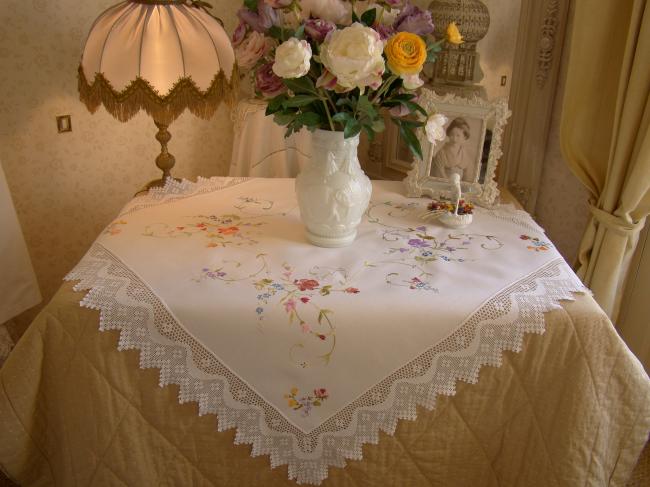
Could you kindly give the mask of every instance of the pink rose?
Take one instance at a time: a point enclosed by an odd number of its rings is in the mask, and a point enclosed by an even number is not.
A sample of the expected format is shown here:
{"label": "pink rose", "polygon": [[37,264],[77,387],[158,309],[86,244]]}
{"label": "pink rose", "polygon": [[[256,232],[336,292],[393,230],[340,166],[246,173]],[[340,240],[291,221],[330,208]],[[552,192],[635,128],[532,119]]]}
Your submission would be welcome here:
{"label": "pink rose", "polygon": [[318,43],[323,42],[328,33],[336,29],[336,25],[332,22],[326,20],[320,19],[308,19],[305,23],[305,34],[310,38]]}
{"label": "pink rose", "polygon": [[255,77],[255,82],[256,90],[260,92],[265,98],[272,98],[286,91],[286,87],[283,82],[282,79],[275,74],[272,69],[274,63],[270,62],[264,64],[258,68]]}
{"label": "pink rose", "polygon": [[248,29],[247,24],[240,22],[235,30],[232,35],[232,43],[234,47],[238,46],[243,41],[246,36]]}
{"label": "pink rose", "polygon": [[274,43],[273,39],[269,38],[258,32],[251,32],[249,36],[244,39],[235,49],[235,54],[237,61],[239,67],[246,71],[247,71],[254,67],[257,62],[273,48]]}

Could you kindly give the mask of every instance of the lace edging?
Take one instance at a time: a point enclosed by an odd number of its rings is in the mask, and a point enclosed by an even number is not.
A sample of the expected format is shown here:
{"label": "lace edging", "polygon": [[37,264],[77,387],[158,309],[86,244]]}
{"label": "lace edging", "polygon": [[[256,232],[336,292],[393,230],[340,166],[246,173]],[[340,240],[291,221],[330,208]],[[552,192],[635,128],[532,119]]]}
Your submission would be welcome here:
{"label": "lace edging", "polygon": [[[95,243],[76,268],[66,276],[65,280],[79,282],[73,287],[77,291],[88,291],[80,305],[100,311],[100,330],[120,330],[118,350],[140,349],[140,368],[160,368],[160,387],[173,383],[180,386],[179,403],[193,401],[199,403],[199,414],[217,414],[219,431],[236,428],[235,444],[252,444],[252,456],[269,455],[271,467],[288,464],[288,476],[299,483],[320,484],[327,476],[329,466],[345,467],[347,459],[361,460],[363,444],[378,443],[380,430],[393,435],[399,419],[416,419],[418,405],[433,410],[438,395],[455,395],[457,381],[477,383],[480,369],[485,365],[500,366],[504,350],[521,351],[525,333],[543,333],[545,329],[544,313],[557,308],[561,300],[573,300],[573,293],[585,292],[585,288],[562,259],[556,259],[536,272],[503,290],[485,303],[449,337],[395,372],[326,421],[314,431],[300,437],[294,432],[273,431],[273,417],[269,426],[268,407],[261,406],[255,392],[249,389],[233,390],[233,379],[211,354],[193,349],[186,336],[174,339],[163,336],[179,324],[153,292],[102,245]],[[197,372],[199,366],[212,373]],[[337,431],[338,420],[342,425]]]}
{"label": "lace edging", "polygon": [[252,178],[246,177],[216,177],[206,178],[199,176],[195,182],[185,179],[180,180],[171,179],[167,179],[164,186],[151,188],[147,193],[137,196],[126,205],[119,214],[118,218],[125,216],[143,209],[164,204],[172,203],[178,200],[225,189],[248,181]]}
{"label": "lace edging", "polygon": [[543,228],[537,224],[527,212],[518,209],[510,203],[508,204],[503,204],[488,208],[481,208],[477,210],[481,213],[500,220],[512,223],[527,230],[544,234],[545,232]]}

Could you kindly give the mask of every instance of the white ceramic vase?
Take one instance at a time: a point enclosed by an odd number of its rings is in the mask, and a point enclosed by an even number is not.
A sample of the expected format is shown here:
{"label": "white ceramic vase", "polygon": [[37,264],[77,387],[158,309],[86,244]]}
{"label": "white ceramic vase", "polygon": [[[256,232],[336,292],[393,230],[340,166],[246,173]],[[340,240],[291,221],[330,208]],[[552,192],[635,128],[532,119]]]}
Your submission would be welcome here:
{"label": "white ceramic vase", "polygon": [[370,180],[361,169],[357,155],[359,136],[344,140],[343,132],[316,130],[312,135],[312,153],[310,162],[304,167],[296,179],[296,192],[302,220],[306,228],[307,239],[313,244],[322,247],[340,247],[350,245],[357,235],[357,228],[369,204],[372,188]]}

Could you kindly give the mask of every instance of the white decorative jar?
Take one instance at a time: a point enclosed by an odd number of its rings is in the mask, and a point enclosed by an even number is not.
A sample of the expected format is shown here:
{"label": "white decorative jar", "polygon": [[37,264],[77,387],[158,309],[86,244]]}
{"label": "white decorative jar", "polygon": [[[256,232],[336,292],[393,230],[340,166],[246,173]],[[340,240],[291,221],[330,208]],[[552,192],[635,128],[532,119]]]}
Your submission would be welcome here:
{"label": "white decorative jar", "polygon": [[357,155],[359,136],[345,139],[343,132],[319,130],[312,133],[312,149],[311,160],[302,170],[296,179],[296,192],[302,220],[305,225],[307,238],[312,244],[322,247],[340,247],[349,245],[355,240],[357,229],[368,206],[372,190],[371,182],[361,168]]}

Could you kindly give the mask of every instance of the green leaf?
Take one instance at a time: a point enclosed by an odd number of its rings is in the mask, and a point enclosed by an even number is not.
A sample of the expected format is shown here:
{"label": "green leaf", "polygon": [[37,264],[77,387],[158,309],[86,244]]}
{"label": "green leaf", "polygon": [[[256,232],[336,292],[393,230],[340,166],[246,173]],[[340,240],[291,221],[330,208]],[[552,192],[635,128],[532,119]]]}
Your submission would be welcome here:
{"label": "green leaf", "polygon": [[415,135],[412,129],[406,125],[400,123],[399,126],[400,135],[401,135],[404,141],[413,154],[421,160],[422,158],[422,151],[421,146],[419,141]]}
{"label": "green leaf", "polygon": [[409,101],[413,100],[417,96],[415,94],[411,93],[400,93],[402,94],[397,94],[390,97],[389,100],[402,101],[402,100]]}
{"label": "green leaf", "polygon": [[351,138],[359,134],[362,128],[361,124],[354,118],[350,118],[347,122],[344,128],[344,138]]}
{"label": "green leaf", "polygon": [[319,95],[312,81],[308,76],[304,76],[300,78],[288,79],[283,79],[283,83],[291,90],[296,94],[305,93]]}
{"label": "green leaf", "polygon": [[360,22],[360,20],[353,8],[352,11],[352,22]]}
{"label": "green leaf", "polygon": [[376,110],[366,95],[362,95],[358,100],[357,105],[357,110],[362,113],[367,115],[371,118],[375,118],[377,114]]}
{"label": "green leaf", "polygon": [[347,121],[351,118],[353,118],[351,114],[348,112],[338,112],[332,117],[333,121],[343,124],[347,123]]}
{"label": "green leaf", "polygon": [[426,123],[422,121],[411,120],[405,119],[400,119],[400,121],[403,125],[408,127],[412,129],[422,127],[426,125]]}
{"label": "green leaf", "polygon": [[274,120],[277,124],[282,126],[287,125],[293,121],[295,119],[296,115],[295,113],[279,112],[278,112],[274,114]]}
{"label": "green leaf", "polygon": [[291,37],[295,36],[294,30],[280,27],[278,26],[271,26],[267,32],[270,37],[283,41]]}
{"label": "green leaf", "polygon": [[385,130],[385,123],[382,117],[377,119],[372,122],[371,128],[375,133],[382,132]]}
{"label": "green leaf", "polygon": [[282,109],[282,104],[287,98],[286,94],[281,94],[271,99],[268,103],[265,114],[267,115],[271,115]]}
{"label": "green leaf", "polygon": [[318,126],[321,122],[321,118],[319,114],[314,112],[304,112],[299,114],[296,118],[296,123],[310,127],[314,127]]}
{"label": "green leaf", "polygon": [[312,95],[296,95],[287,99],[281,104],[285,108],[289,108],[302,107],[308,105],[313,102],[319,99],[319,97]]}
{"label": "green leaf", "polygon": [[375,8],[371,8],[362,14],[361,18],[361,22],[365,25],[369,27],[370,27],[375,23],[377,10]]}
{"label": "green leaf", "polygon": [[408,101],[402,101],[401,103],[407,108],[408,108],[411,113],[420,112],[424,117],[428,117],[428,114],[424,108],[423,108],[418,104],[414,102]]}
{"label": "green leaf", "polygon": [[[332,285],[326,285],[321,288],[320,293],[322,296],[326,296],[329,295],[332,287]],[[319,317],[319,324],[320,322],[320,315]],[[322,311],[321,312],[322,314]]]}
{"label": "green leaf", "polygon": [[327,314],[332,312],[330,311],[332,310],[325,309],[321,309],[319,313],[318,319],[318,323],[321,324],[322,324],[322,320],[323,318],[327,318]]}
{"label": "green leaf", "polygon": [[244,0],[244,3],[245,7],[254,12],[257,12],[257,0]]}
{"label": "green leaf", "polygon": [[296,30],[293,35],[293,37],[295,37],[299,39],[304,39],[305,35],[304,36],[305,24],[301,24]]}

